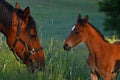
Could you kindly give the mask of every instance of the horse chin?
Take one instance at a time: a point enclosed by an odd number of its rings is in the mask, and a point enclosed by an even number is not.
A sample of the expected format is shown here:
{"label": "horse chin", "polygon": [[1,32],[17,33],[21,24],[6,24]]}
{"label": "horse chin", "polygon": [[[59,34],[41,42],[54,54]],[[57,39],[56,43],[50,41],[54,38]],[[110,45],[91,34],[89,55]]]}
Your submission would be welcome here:
{"label": "horse chin", "polygon": [[43,71],[44,70],[44,66],[39,65],[36,63],[34,63],[27,66],[27,71],[33,73],[35,73],[39,71]]}
{"label": "horse chin", "polygon": [[39,71],[39,69],[37,68],[33,68],[29,67],[28,66],[27,71],[31,73],[35,73]]}
{"label": "horse chin", "polygon": [[44,70],[42,67],[28,67],[27,70],[29,72],[34,73]]}

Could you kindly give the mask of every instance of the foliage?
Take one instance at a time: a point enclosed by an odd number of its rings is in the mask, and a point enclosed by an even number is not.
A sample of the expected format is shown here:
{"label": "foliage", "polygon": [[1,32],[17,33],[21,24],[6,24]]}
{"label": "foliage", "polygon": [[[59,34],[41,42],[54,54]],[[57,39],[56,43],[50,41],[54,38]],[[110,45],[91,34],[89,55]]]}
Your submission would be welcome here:
{"label": "foliage", "polygon": [[99,9],[100,11],[105,13],[106,17],[105,18],[105,23],[104,21],[105,28],[103,28],[107,31],[110,31],[114,33],[117,33],[119,36],[120,38],[120,3],[119,5],[120,1],[120,0],[100,0],[99,3]]}
{"label": "foliage", "polygon": [[111,37],[108,36],[104,38],[108,41],[110,42],[108,43],[114,43],[116,41],[120,41],[116,35],[114,35]]}

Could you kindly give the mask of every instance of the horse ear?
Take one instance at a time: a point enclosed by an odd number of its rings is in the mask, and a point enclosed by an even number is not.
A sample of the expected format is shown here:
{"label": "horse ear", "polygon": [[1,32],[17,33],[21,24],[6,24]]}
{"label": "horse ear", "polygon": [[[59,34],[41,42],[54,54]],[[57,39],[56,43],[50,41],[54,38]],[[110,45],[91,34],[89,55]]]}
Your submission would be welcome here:
{"label": "horse ear", "polygon": [[25,23],[28,23],[29,18],[30,14],[30,8],[28,6],[26,9],[25,7],[23,14],[23,18],[22,18]]}
{"label": "horse ear", "polygon": [[84,19],[87,24],[88,22],[89,16],[87,14],[86,17]]}
{"label": "horse ear", "polygon": [[18,19],[17,15],[15,11],[13,11],[12,23],[13,24],[11,25],[16,27],[18,24]]}
{"label": "horse ear", "polygon": [[20,9],[20,7],[19,3],[16,2],[15,8]]}

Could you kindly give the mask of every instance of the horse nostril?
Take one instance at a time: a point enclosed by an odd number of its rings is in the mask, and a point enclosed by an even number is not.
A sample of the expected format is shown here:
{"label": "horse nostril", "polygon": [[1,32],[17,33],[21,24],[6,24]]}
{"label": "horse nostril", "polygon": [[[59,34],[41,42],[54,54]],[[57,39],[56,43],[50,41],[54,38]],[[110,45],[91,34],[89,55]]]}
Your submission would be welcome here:
{"label": "horse nostril", "polygon": [[30,58],[29,63],[33,64],[33,62]]}
{"label": "horse nostril", "polygon": [[66,44],[63,46],[64,50],[65,50],[69,51],[71,48],[68,44]]}

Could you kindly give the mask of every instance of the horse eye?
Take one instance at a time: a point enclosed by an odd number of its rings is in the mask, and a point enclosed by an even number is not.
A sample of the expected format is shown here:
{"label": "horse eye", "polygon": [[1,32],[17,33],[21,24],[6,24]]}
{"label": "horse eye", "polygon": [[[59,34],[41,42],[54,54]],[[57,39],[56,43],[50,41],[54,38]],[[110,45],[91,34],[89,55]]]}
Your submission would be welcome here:
{"label": "horse eye", "polygon": [[37,36],[33,33],[29,33],[30,38],[35,38]]}
{"label": "horse eye", "polygon": [[34,34],[29,35],[33,38],[35,38],[37,36]]}
{"label": "horse eye", "polygon": [[32,29],[30,30],[29,31],[29,35],[31,38],[35,38],[36,36],[36,34],[34,30]]}

